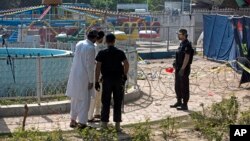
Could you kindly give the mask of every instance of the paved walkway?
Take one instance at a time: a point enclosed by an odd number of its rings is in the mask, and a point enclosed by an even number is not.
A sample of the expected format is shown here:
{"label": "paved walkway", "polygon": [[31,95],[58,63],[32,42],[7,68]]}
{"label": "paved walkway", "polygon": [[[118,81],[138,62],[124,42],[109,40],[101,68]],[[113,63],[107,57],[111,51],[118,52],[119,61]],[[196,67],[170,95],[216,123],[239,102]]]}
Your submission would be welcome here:
{"label": "paved walkway", "polygon": [[[186,115],[191,111],[195,111],[200,110],[199,102],[196,101],[201,101],[209,105],[214,102],[218,102],[221,100],[221,96],[217,95],[211,96],[202,96],[196,95],[192,96],[190,101],[189,106],[190,111],[186,112],[180,111],[175,110],[177,109],[170,109],[169,106],[170,104],[175,103],[174,95],[167,96],[158,94],[153,94],[155,95],[149,96],[145,95],[139,100],[133,103],[128,104],[125,108],[125,112],[123,115],[123,120],[122,125],[131,124],[146,121],[144,120],[149,119],[152,121],[163,119],[169,116],[176,117]],[[53,130],[60,129],[65,131],[72,130],[69,126],[70,118],[70,114],[58,114],[56,115],[52,115],[30,116],[28,117],[26,123],[26,128],[33,128],[37,129],[41,131],[49,131]],[[0,132],[3,133],[13,132],[16,128],[20,127],[23,119],[23,117],[11,117],[5,118],[0,119]],[[113,117],[110,117],[111,122]],[[112,111],[111,114],[112,116]]]}
{"label": "paved walkway", "polygon": [[[212,87],[208,86],[209,83],[200,83],[201,79],[195,80],[195,78],[191,77],[191,95],[190,99],[189,106],[190,111],[178,111],[174,109],[169,108],[169,105],[176,102],[174,93],[173,88],[173,83],[172,76],[164,75],[160,75],[155,79],[149,79],[150,84],[145,80],[138,80],[138,84],[142,90],[142,97],[138,100],[134,102],[125,105],[125,112],[123,115],[123,120],[122,125],[126,125],[145,121],[146,119],[150,119],[150,121],[154,121],[163,119],[167,117],[167,116],[176,117],[187,115],[193,111],[200,111],[201,109],[200,103],[202,103],[206,106],[209,106],[213,103],[222,101],[222,92],[224,94],[231,91],[231,89],[223,89],[217,92],[220,85],[214,84],[216,86]],[[58,114],[54,115],[28,116],[26,123],[26,128],[33,128],[37,129],[41,131],[50,131],[58,129],[65,131],[72,130],[69,126],[70,118],[69,114]],[[0,118],[0,133],[6,133],[13,132],[17,128],[21,126],[22,121],[22,117],[8,117],[6,118]],[[147,72],[147,68],[148,66],[139,66],[145,71],[149,78],[153,77],[152,76],[152,72]],[[249,90],[241,89],[237,89],[236,93],[241,94],[245,93],[245,94],[249,93]],[[159,62],[149,68],[159,68],[163,65]],[[166,81],[162,81],[161,79],[166,77],[170,78],[172,82]],[[201,85],[198,89],[197,86],[195,86],[199,84],[204,85],[204,90]],[[112,122],[112,117],[111,115],[110,119]],[[212,76],[208,76],[204,78],[211,77]],[[198,63],[197,66],[201,66]],[[92,126],[98,126],[97,124]],[[205,75],[200,75],[203,77]],[[149,70],[152,71],[152,69]],[[112,110],[111,111],[112,116]]]}

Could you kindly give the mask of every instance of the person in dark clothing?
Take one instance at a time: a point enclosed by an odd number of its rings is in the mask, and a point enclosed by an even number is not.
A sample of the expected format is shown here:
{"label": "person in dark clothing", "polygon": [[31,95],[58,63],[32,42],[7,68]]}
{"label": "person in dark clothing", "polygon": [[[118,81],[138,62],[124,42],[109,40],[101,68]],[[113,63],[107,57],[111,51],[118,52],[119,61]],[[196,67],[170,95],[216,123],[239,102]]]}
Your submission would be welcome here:
{"label": "person in dark clothing", "polygon": [[115,42],[115,36],[112,34],[108,34],[106,37],[106,41],[108,48],[104,50],[100,51],[96,57],[97,64],[96,65],[95,80],[96,78],[95,88],[98,92],[100,89],[99,81],[100,71],[102,75],[102,95],[101,102],[102,100],[101,121],[101,127],[103,128],[107,128],[107,124],[109,121],[110,107],[111,95],[113,92],[114,109],[114,113],[113,120],[116,124],[115,126],[117,131],[120,131],[120,122],[122,121],[121,114],[121,108],[123,99],[124,91],[123,92],[125,82],[127,79],[127,75],[129,67],[129,64],[126,57],[124,52],[118,49],[114,46]]}
{"label": "person in dark clothing", "polygon": [[173,64],[173,65],[175,69],[175,89],[177,100],[177,101],[174,105],[170,105],[171,108],[177,108],[177,110],[188,110],[188,102],[190,94],[189,89],[189,77],[191,69],[191,65],[194,53],[194,51],[191,44],[188,40],[187,37],[188,37],[187,30],[185,29],[180,29],[178,33],[178,37],[181,42],[180,47],[179,47],[177,52],[176,53],[176,58]]}
{"label": "person in dark clothing", "polygon": [[[238,88],[239,86],[240,88],[241,84],[242,84],[250,82],[250,73],[248,71],[241,67],[242,69],[242,74]],[[237,61],[243,65],[247,68],[250,69],[250,56],[249,58],[247,57],[239,57],[238,56]]]}

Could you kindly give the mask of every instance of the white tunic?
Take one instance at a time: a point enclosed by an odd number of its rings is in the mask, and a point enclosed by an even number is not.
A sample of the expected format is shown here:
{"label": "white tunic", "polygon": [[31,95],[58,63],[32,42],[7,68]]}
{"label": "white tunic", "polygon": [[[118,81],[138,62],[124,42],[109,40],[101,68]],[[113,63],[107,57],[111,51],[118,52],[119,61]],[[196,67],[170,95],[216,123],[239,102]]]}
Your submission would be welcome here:
{"label": "white tunic", "polygon": [[67,96],[80,100],[88,100],[91,95],[94,95],[94,87],[90,90],[88,90],[88,84],[94,82],[94,76],[95,56],[95,48],[94,44],[90,41],[89,40],[85,40],[77,43],[76,47],[76,51],[75,51],[72,65],[69,77],[66,93]]}
{"label": "white tunic", "polygon": [[[90,106],[88,114],[88,119],[91,120],[94,118],[94,112],[95,110],[95,115],[100,115],[101,111],[101,90],[100,92],[96,91],[95,92],[95,96],[93,96],[91,97]],[[98,52],[106,48],[107,48],[104,43],[104,41],[101,43],[95,43],[95,48],[96,54],[97,56]],[[101,76],[100,77],[101,79]]]}
{"label": "white tunic", "polygon": [[108,47],[104,44],[104,40],[102,43],[95,43],[95,47],[96,55],[102,50],[106,49]]}

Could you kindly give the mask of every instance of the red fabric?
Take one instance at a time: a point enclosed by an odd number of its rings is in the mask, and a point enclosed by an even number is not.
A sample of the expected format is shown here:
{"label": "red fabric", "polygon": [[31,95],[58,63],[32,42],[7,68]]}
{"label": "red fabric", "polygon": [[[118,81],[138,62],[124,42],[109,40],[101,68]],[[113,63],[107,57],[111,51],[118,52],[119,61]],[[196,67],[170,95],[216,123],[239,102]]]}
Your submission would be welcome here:
{"label": "red fabric", "polygon": [[170,67],[168,68],[167,68],[164,70],[168,73],[173,73],[174,69],[175,68]]}
{"label": "red fabric", "polygon": [[245,0],[249,5],[250,5],[250,0]]}

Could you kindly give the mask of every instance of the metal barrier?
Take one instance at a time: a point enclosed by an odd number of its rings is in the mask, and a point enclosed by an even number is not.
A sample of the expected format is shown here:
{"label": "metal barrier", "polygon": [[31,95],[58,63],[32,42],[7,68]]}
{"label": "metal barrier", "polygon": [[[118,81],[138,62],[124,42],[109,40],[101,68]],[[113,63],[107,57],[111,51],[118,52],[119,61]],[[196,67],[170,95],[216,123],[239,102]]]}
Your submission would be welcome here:
{"label": "metal barrier", "polygon": [[[12,64],[9,64],[10,62],[5,63],[7,59],[3,58],[0,58],[1,69],[0,70],[1,75],[0,78],[1,82],[0,83],[1,88],[0,93],[0,97],[3,98],[33,97],[37,97],[39,101],[40,97],[50,96],[61,95],[65,94],[66,87],[71,65],[72,56],[63,56],[59,57],[53,56],[49,57],[31,56],[13,56],[11,58]],[[11,69],[12,66],[15,69]]]}
{"label": "metal barrier", "polygon": [[[37,98],[39,104],[41,98],[55,96],[64,95],[66,91],[66,88],[73,58],[73,55],[59,56],[55,56],[52,54],[49,56],[43,57],[33,53],[26,55],[20,53],[18,54],[10,56],[10,60],[8,60],[8,57],[0,57],[0,81],[0,97],[5,99],[26,98]],[[128,48],[125,51],[130,64],[130,68],[128,76],[128,80],[127,85],[130,87],[136,87],[137,83],[137,53],[135,48]]]}

